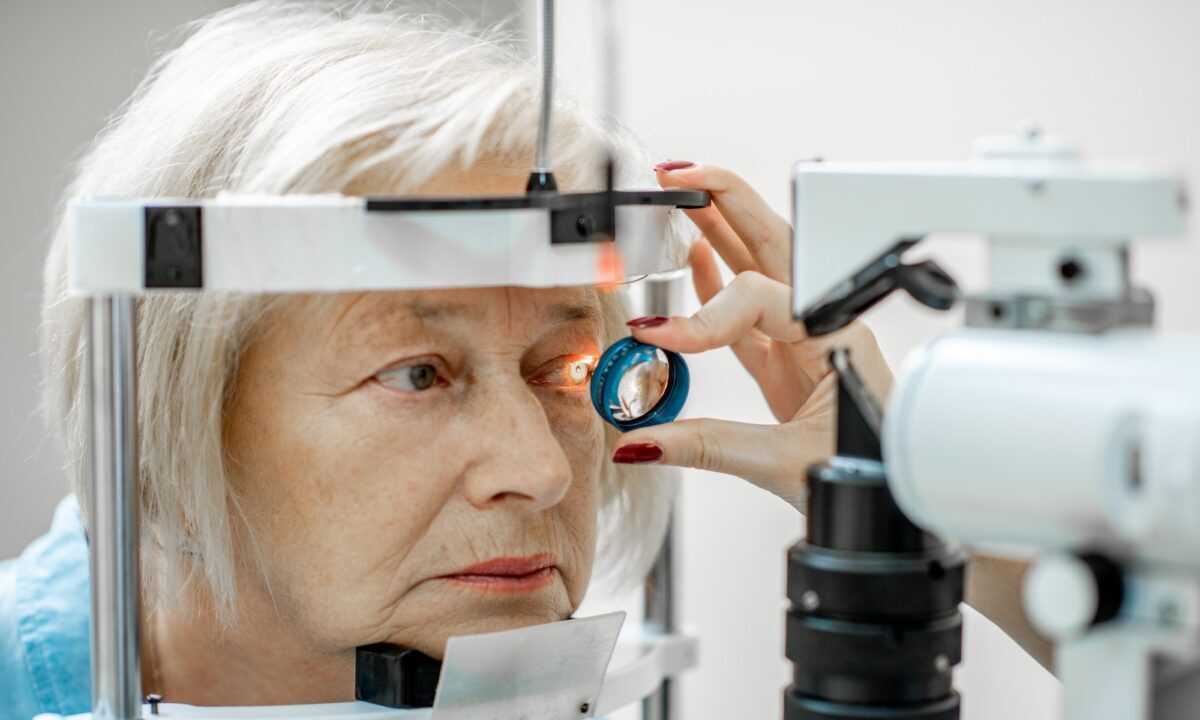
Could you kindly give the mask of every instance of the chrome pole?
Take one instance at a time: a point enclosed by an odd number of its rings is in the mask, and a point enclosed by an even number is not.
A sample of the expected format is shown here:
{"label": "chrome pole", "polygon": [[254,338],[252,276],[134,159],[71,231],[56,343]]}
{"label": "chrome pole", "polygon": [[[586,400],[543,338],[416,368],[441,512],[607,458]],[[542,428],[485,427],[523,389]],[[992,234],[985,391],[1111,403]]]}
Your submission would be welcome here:
{"label": "chrome pole", "polygon": [[135,298],[127,294],[89,298],[88,340],[90,361],[91,435],[91,493],[89,535],[89,557],[92,588],[91,625],[91,648],[93,716],[98,720],[134,720],[141,717],[139,538],[136,371]]}
{"label": "chrome pole", "polygon": [[[675,579],[675,503],[672,503],[666,534],[657,558],[645,580],[644,591],[644,623],[648,629],[666,634],[675,632],[677,628],[675,601],[676,586]],[[650,277],[644,283],[644,314],[670,316],[680,307],[681,282],[686,272],[675,272],[659,277]],[[643,701],[643,720],[670,720],[672,709],[671,701],[672,681],[666,678],[659,689]],[[669,471],[673,483],[679,481],[680,471],[672,467]]]}
{"label": "chrome pole", "polygon": [[539,50],[542,75],[541,84],[541,102],[539,124],[539,134],[535,172],[548,173],[552,171],[550,153],[550,135],[552,114],[554,67],[554,0],[542,0],[538,21],[539,27]]}

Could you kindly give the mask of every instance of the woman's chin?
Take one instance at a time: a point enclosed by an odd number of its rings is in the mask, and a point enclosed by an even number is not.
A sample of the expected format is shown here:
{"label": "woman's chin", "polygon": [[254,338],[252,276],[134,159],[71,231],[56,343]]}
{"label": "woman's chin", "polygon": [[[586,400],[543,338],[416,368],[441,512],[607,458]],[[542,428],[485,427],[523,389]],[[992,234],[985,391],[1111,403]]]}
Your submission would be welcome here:
{"label": "woman's chin", "polygon": [[422,637],[404,641],[398,639],[393,641],[401,646],[415,649],[438,660],[444,659],[447,644],[450,638],[499,632],[548,623],[566,619],[570,614],[563,615],[542,613],[530,611],[507,614],[483,615],[473,618],[465,618],[448,627],[444,627]]}
{"label": "woman's chin", "polygon": [[520,582],[503,583],[490,580],[437,579],[422,598],[423,609],[407,613],[410,619],[418,615],[423,621],[409,626],[420,628],[419,637],[395,638],[388,641],[416,649],[432,657],[442,658],[448,640],[453,637],[497,632],[564,620],[570,617],[574,609],[562,580],[556,574],[548,581],[538,578]]}

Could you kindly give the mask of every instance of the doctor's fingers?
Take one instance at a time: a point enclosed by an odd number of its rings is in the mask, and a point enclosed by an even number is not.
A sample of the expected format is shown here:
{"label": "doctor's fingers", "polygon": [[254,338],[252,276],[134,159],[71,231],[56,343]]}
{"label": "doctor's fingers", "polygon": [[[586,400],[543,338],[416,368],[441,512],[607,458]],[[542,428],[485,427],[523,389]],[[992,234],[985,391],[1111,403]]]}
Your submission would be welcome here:
{"label": "doctor's fingers", "polygon": [[618,463],[653,463],[708,470],[737,476],[775,494],[803,511],[806,494],[805,475],[808,465],[831,456],[833,440],[827,422],[793,422],[777,425],[759,425],[711,419],[688,419],[628,432],[621,438],[612,460]]}
{"label": "doctor's fingers", "polygon": [[738,275],[689,318],[677,317],[647,327],[645,322],[633,321],[631,325],[635,339],[676,352],[696,353],[737,343],[757,329],[770,338],[786,342],[797,342],[806,338],[803,326],[792,319],[790,302],[791,292],[789,287],[755,272],[746,272]]}
{"label": "doctor's fingers", "polygon": [[665,188],[708,190],[718,214],[714,215],[712,207],[702,210],[686,211],[736,273],[748,269],[734,264],[744,264],[744,251],[755,263],[758,271],[771,278],[783,282],[789,282],[792,229],[787,221],[775,213],[761,196],[743,179],[731,171],[715,165],[693,165],[666,170],[670,163],[655,169],[658,181]]}
{"label": "doctor's fingers", "polygon": [[[692,268],[692,277],[697,296],[702,305],[706,304],[725,288],[710,243],[703,237],[693,245],[690,255],[690,264]],[[760,374],[767,359],[771,340],[758,330],[751,330],[740,339],[730,344],[731,349],[742,364],[761,384]]]}
{"label": "doctor's fingers", "polygon": [[828,335],[813,337],[803,343],[793,345],[791,351],[800,368],[811,377],[818,378],[829,376],[833,372],[828,359],[831,351],[840,347],[849,350],[851,362],[881,405],[885,403],[893,383],[893,376],[873,331],[863,321],[855,321],[846,327]]}

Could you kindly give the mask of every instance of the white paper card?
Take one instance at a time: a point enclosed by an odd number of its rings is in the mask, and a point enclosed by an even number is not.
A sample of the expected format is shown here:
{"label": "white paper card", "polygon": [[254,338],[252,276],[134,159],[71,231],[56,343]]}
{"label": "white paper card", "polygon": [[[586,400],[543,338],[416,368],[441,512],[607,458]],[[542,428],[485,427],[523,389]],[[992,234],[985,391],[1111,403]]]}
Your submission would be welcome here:
{"label": "white paper card", "polygon": [[625,616],[623,611],[594,617],[570,620],[487,634],[451,638],[448,642],[432,716],[433,720],[567,720],[593,717],[601,685]]}

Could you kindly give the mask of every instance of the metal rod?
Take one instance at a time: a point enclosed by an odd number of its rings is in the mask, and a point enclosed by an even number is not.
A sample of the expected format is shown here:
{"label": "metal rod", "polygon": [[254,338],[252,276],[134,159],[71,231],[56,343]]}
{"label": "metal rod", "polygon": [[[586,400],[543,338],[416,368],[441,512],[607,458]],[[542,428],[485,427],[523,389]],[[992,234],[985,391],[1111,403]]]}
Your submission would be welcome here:
{"label": "metal rod", "polygon": [[[676,629],[674,600],[675,590],[675,567],[674,546],[676,541],[673,504],[665,538],[659,554],[646,579],[644,593],[644,607],[645,623],[649,629],[666,634],[673,633]],[[643,720],[669,720],[671,716],[671,694],[673,681],[665,678],[658,690],[643,701]],[[670,473],[676,477],[679,471],[672,469]]]}
{"label": "metal rod", "polygon": [[597,7],[597,24],[600,30],[600,58],[603,118],[605,129],[605,189],[611,192],[615,186],[617,174],[617,150],[616,145],[620,114],[619,72],[617,31],[618,31],[616,0],[599,0]]}
{"label": "metal rod", "polygon": [[541,100],[536,172],[551,172],[550,145],[550,136],[552,112],[554,68],[554,0],[542,0],[539,18],[539,50],[542,75]]}
{"label": "metal rod", "polygon": [[91,430],[91,491],[89,537],[89,557],[92,586],[91,649],[93,716],[98,720],[134,720],[141,716],[139,533],[137,430],[135,300],[130,294],[90,298],[88,337],[90,362]]}
{"label": "metal rod", "polygon": [[[657,558],[645,580],[644,591],[644,622],[648,629],[666,634],[675,632],[677,628],[675,601],[676,590],[675,575],[675,504],[672,503],[666,534]],[[681,290],[681,281],[686,272],[676,272],[658,277],[647,278],[644,284],[644,314],[670,316],[678,309]],[[672,680],[665,680],[657,691],[643,701],[643,720],[670,720],[672,709],[671,698]],[[680,472],[672,467],[669,471],[671,481],[678,483]]]}

